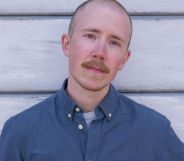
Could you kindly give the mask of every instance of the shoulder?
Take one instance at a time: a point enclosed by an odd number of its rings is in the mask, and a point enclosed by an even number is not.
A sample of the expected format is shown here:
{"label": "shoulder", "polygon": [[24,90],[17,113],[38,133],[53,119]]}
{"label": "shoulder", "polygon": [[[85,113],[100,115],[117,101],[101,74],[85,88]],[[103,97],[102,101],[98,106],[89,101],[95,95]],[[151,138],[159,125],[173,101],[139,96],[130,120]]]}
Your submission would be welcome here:
{"label": "shoulder", "polygon": [[55,100],[56,94],[52,94],[54,95],[50,96],[44,100],[29,108],[14,116],[12,118],[16,120],[17,118],[17,120],[22,118],[26,118],[33,117],[35,118],[41,115],[47,114],[51,107],[52,108],[54,105],[55,107]]}
{"label": "shoulder", "polygon": [[44,135],[48,133],[48,128],[50,131],[51,123],[53,118],[55,106],[55,99],[56,95],[53,95],[41,102],[18,114],[8,119],[4,125],[4,126],[1,133],[0,140],[0,146],[5,145],[4,148],[19,148],[19,150],[23,151],[27,151],[31,145],[36,141],[34,140],[39,140]]}
{"label": "shoulder", "polygon": [[156,130],[160,130],[162,131],[167,128],[170,124],[170,121],[162,114],[152,109],[151,108],[137,102],[129,98],[128,97],[121,94],[119,94],[119,99],[122,109],[124,110],[136,121],[137,125],[149,128]]}
{"label": "shoulder", "polygon": [[27,130],[31,127],[33,128],[37,127],[37,125],[42,123],[43,122],[47,121],[55,107],[55,100],[56,94],[54,94],[43,101],[19,113],[14,116],[13,116],[7,120],[4,126],[4,128],[7,127],[11,129],[11,131],[20,132],[21,132],[23,128],[25,132],[26,128]]}

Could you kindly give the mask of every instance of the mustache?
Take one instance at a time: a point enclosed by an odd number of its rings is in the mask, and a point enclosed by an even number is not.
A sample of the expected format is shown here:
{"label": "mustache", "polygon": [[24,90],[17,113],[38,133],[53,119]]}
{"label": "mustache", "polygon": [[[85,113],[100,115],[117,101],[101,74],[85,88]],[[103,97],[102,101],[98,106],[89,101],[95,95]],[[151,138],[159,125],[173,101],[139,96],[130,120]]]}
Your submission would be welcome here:
{"label": "mustache", "polygon": [[89,68],[94,68],[104,73],[109,73],[110,71],[110,69],[106,66],[104,62],[95,60],[91,60],[91,61],[84,62],[80,65],[82,65],[82,67]]}

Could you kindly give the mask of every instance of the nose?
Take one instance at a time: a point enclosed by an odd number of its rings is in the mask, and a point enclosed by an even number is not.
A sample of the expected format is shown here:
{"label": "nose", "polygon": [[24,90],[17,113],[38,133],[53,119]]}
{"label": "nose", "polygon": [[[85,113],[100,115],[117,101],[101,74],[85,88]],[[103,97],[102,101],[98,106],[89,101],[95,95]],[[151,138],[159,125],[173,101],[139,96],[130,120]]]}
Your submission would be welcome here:
{"label": "nose", "polygon": [[96,45],[94,51],[92,53],[92,57],[94,58],[103,61],[101,60],[105,60],[106,56],[105,43],[99,43],[97,44]]}

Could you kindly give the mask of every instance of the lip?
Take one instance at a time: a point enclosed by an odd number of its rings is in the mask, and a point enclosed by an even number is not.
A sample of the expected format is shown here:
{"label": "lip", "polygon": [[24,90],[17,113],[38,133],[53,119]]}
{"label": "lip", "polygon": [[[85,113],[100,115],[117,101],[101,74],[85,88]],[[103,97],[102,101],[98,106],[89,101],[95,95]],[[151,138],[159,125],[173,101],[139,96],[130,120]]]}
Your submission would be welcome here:
{"label": "lip", "polygon": [[97,68],[93,67],[89,68],[85,68],[87,69],[97,73],[104,73],[104,72]]}

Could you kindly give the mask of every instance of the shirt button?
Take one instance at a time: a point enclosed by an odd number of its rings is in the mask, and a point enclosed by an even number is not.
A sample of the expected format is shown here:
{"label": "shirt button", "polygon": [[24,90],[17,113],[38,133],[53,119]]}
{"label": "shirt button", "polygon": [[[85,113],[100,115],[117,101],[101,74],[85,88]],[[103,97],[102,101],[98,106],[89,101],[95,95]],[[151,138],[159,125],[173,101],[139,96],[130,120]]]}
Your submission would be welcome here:
{"label": "shirt button", "polygon": [[112,117],[112,115],[113,114],[109,113],[109,117]]}
{"label": "shirt button", "polygon": [[83,125],[81,124],[79,124],[78,127],[79,130],[82,130],[83,129]]}
{"label": "shirt button", "polygon": [[71,114],[68,114],[68,118],[71,118]]}
{"label": "shirt button", "polygon": [[75,110],[77,112],[81,111],[80,110],[80,108],[76,107]]}

